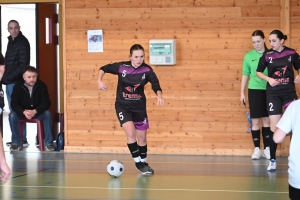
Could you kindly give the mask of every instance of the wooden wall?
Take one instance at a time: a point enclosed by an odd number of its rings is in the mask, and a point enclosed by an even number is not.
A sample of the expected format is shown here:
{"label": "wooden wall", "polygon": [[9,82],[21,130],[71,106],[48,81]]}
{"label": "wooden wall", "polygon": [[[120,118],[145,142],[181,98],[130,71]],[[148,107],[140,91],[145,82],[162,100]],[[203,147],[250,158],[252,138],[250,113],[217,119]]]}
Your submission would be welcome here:
{"label": "wooden wall", "polygon": [[[65,0],[64,11],[64,45],[65,79],[66,152],[104,152],[127,153],[126,137],[116,117],[114,106],[117,77],[106,74],[104,80],[110,89],[106,92],[97,90],[97,81],[98,70],[101,66],[111,62],[128,60],[129,48],[137,42],[146,48],[146,62],[149,63],[148,49],[150,39],[176,39],[177,45],[177,64],[173,66],[152,66],[159,77],[165,101],[165,106],[157,108],[155,95],[148,84],[146,89],[150,127],[148,134],[149,153],[166,154],[197,154],[250,155],[253,149],[251,135],[246,133],[248,126],[244,106],[239,102],[242,61],[246,52],[252,49],[251,35],[254,30],[259,29],[264,30],[266,37],[274,29],[284,28],[289,34],[291,47],[300,49],[300,27],[299,0],[230,0],[224,1],[202,0],[109,0],[105,1],[95,0]],[[104,53],[87,53],[87,30],[102,29],[104,33]],[[279,147],[278,154],[285,155],[289,144],[285,143]]]}

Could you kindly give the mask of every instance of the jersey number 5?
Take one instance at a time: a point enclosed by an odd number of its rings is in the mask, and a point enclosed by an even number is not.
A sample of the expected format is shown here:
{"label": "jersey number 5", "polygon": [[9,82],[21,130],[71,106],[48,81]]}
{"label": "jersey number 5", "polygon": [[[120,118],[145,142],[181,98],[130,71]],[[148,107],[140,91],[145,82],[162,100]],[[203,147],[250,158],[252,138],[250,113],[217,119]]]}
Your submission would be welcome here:
{"label": "jersey number 5", "polygon": [[119,114],[119,118],[121,121],[125,118],[124,117],[122,113],[121,111]]}

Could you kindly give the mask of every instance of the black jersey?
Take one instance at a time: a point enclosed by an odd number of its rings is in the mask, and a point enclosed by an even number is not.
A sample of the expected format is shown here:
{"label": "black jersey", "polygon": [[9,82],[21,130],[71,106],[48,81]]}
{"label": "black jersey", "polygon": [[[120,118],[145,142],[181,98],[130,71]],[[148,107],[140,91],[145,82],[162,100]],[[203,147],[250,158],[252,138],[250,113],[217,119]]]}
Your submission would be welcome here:
{"label": "black jersey", "polygon": [[102,70],[106,73],[110,73],[113,74],[118,75],[118,84],[116,94],[116,103],[120,104],[125,107],[137,112],[146,110],[146,97],[144,91],[144,86],[149,82],[151,83],[153,91],[157,94],[157,91],[162,91],[157,77],[152,68],[148,65],[144,63],[136,69],[132,66],[130,61],[126,62],[120,62],[106,65],[100,68]]}
{"label": "black jersey", "polygon": [[285,48],[280,52],[275,51],[271,49],[271,50],[266,51],[260,59],[258,65],[257,72],[263,72],[267,66],[268,68],[268,76],[274,79],[280,83],[273,87],[268,83],[266,88],[267,94],[273,96],[291,93],[295,91],[294,76],[293,65],[296,70],[300,69],[300,63],[299,56],[295,50],[287,47],[283,47]]}

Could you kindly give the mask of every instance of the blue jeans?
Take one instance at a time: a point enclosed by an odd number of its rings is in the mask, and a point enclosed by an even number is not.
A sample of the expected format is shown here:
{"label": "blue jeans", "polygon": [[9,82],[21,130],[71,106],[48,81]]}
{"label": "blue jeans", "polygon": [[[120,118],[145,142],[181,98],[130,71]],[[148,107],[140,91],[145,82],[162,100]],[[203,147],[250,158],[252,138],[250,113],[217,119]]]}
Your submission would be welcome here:
{"label": "blue jeans", "polygon": [[[6,87],[6,92],[7,100],[9,105],[9,109],[11,113],[12,112],[11,105],[11,97],[13,90],[13,88],[15,84],[7,84]],[[23,140],[27,140],[26,133],[26,124],[24,127],[23,138]]]}
{"label": "blue jeans", "polygon": [[[35,117],[33,117],[42,121],[44,126],[44,137],[45,135],[44,143],[46,146],[51,145],[53,144],[52,127],[52,115],[48,110]],[[21,141],[19,133],[19,120],[26,119],[24,115],[20,115],[13,111],[9,113],[9,121],[12,133],[12,145],[16,145],[21,146]]]}

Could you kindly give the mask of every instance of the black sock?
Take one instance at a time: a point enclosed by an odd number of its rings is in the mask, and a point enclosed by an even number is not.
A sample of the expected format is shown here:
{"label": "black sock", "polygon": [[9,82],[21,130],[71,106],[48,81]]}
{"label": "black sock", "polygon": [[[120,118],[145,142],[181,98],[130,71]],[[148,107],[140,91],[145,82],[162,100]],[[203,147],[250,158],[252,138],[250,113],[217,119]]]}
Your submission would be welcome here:
{"label": "black sock", "polygon": [[273,137],[274,132],[270,131],[270,158],[276,160],[276,154],[277,144],[274,142]]}
{"label": "black sock", "polygon": [[138,147],[141,159],[142,162],[146,162],[147,154],[147,145],[143,146],[139,146],[138,144]]}
{"label": "black sock", "polygon": [[133,142],[135,143],[127,144],[127,145],[133,158],[135,161],[135,162],[139,162],[140,160],[140,154],[138,148],[137,142]]}
{"label": "black sock", "polygon": [[251,132],[253,140],[254,146],[260,148],[260,130],[251,130]]}
{"label": "black sock", "polygon": [[264,148],[269,147],[270,145],[270,131],[271,133],[270,127],[262,127],[262,132],[263,140]]}

